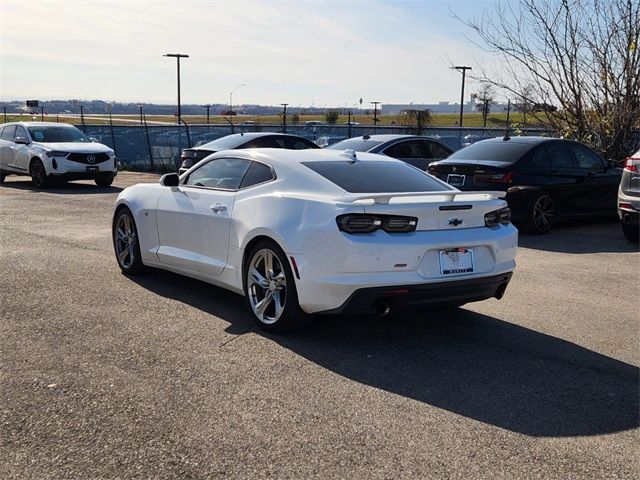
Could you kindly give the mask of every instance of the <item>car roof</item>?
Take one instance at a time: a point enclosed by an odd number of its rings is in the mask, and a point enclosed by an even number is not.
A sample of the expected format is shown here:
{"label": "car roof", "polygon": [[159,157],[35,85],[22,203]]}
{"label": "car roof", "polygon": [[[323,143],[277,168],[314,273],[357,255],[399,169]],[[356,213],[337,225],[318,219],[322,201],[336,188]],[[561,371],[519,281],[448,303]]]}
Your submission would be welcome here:
{"label": "car roof", "polygon": [[505,137],[498,137],[481,140],[475,143],[498,143],[502,142],[519,143],[531,145],[536,145],[547,141],[560,140],[567,140],[553,137],[531,136],[514,136],[512,137],[508,137],[505,141]]}
{"label": "car roof", "polygon": [[18,122],[10,122],[0,125],[0,127],[7,125],[21,125],[26,127],[33,126],[57,126],[70,127],[74,127],[73,125],[65,123],[51,122],[34,122],[20,121]]}
{"label": "car roof", "polygon": [[[217,158],[226,157],[243,158],[261,161],[275,166],[280,165],[287,166],[299,164],[305,162],[328,161],[354,161],[350,154],[350,150],[305,149],[301,150],[292,150],[272,148],[249,148],[251,149],[227,150],[218,152],[207,158]],[[398,162],[399,161],[386,156],[362,152],[356,152],[356,161]]]}

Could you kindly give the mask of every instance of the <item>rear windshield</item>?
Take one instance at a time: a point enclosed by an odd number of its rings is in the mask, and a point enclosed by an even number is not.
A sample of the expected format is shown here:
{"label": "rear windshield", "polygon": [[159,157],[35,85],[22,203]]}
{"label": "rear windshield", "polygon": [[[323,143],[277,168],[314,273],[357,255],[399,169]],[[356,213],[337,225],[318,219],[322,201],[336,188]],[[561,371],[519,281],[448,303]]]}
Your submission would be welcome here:
{"label": "rear windshield", "polygon": [[383,143],[382,141],[367,140],[360,138],[352,138],[334,144],[327,147],[327,149],[342,150],[350,149],[355,151],[364,152],[368,151],[379,145]]}
{"label": "rear windshield", "polygon": [[322,161],[318,162],[303,162],[303,165],[324,177],[349,193],[388,193],[445,191],[450,189],[426,173],[406,163],[399,161],[358,161],[354,162],[344,161]]}
{"label": "rear windshield", "polygon": [[206,150],[216,151],[227,150],[231,150],[236,148],[240,145],[250,140],[248,137],[240,135],[229,135],[217,139],[210,142],[197,147]]}
{"label": "rear windshield", "polygon": [[497,142],[495,141],[481,141],[457,151],[450,155],[446,160],[490,160],[504,162],[514,162],[518,160],[528,151],[535,146],[535,144],[504,141]]}
{"label": "rear windshield", "polygon": [[55,143],[62,142],[70,142],[89,143],[92,141],[83,132],[75,127],[69,126],[30,126],[28,129],[34,141],[39,142]]}

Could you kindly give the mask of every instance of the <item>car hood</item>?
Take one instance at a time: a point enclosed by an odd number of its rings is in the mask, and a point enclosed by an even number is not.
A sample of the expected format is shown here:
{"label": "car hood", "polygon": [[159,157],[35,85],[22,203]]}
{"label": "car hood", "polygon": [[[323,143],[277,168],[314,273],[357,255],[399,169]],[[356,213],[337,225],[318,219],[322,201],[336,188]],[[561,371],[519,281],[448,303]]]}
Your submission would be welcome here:
{"label": "car hood", "polygon": [[41,147],[46,150],[57,150],[69,152],[88,153],[95,153],[110,152],[113,150],[105,145],[97,143],[64,142],[53,143],[51,142],[33,142],[33,146]]}

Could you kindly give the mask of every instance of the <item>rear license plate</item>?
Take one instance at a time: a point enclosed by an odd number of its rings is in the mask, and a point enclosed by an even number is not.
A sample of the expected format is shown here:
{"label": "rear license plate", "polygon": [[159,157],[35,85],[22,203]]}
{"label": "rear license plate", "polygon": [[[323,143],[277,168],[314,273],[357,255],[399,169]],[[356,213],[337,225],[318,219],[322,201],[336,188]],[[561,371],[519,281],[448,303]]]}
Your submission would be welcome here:
{"label": "rear license plate", "polygon": [[440,265],[440,271],[442,275],[446,275],[466,273],[472,273],[474,270],[474,263],[473,250],[464,248],[455,248],[446,250],[440,251],[439,257]]}
{"label": "rear license plate", "polygon": [[86,172],[89,173],[94,173],[99,171],[99,167],[95,166],[87,166],[86,168]]}
{"label": "rear license plate", "polygon": [[454,174],[448,174],[447,179],[447,183],[453,186],[463,186],[465,182],[466,175]]}

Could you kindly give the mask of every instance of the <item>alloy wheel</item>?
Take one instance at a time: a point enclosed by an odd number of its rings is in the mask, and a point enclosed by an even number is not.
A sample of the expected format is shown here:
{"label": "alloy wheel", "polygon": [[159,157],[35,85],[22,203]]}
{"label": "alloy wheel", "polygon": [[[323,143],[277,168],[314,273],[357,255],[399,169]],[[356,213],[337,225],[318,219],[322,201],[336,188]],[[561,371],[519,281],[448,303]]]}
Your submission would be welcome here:
{"label": "alloy wheel", "polygon": [[535,226],[538,231],[545,232],[549,230],[555,218],[555,210],[552,198],[547,195],[541,195],[535,202],[533,208],[533,218]]}
{"label": "alloy wheel", "polygon": [[287,285],[285,272],[277,255],[271,249],[261,249],[255,253],[249,265],[247,276],[247,287],[248,299],[252,309],[257,318],[262,322],[269,325],[277,322],[284,312],[287,292]]}
{"label": "alloy wheel", "polygon": [[137,236],[133,224],[132,218],[126,213],[119,215],[117,222],[115,232],[115,246],[117,258],[122,268],[127,269],[133,265],[136,259],[136,254]]}

